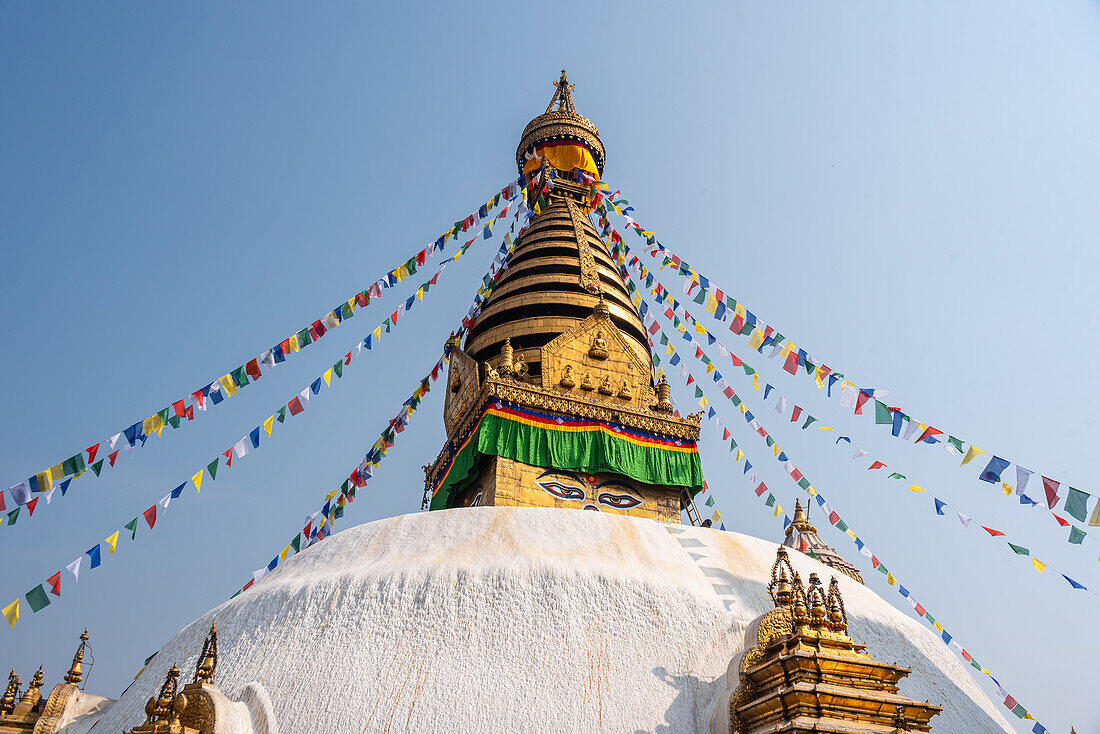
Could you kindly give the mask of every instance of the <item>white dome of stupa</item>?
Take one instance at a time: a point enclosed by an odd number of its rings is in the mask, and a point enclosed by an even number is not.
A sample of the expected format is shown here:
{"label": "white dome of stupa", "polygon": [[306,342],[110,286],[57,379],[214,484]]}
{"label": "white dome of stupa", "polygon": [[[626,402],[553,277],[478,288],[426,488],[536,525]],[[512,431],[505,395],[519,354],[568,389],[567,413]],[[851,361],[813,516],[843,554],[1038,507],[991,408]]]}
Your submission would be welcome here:
{"label": "white dome of stupa", "polygon": [[[595,512],[541,508],[477,507],[405,515],[347,529],[291,558],[243,594],[209,611],[169,641],[117,703],[70,726],[68,732],[122,732],[144,721],[144,702],[156,693],[172,663],[191,671],[213,619],[219,628],[217,683],[236,706],[231,729],[242,732],[423,732],[472,733],[727,732],[729,692],[737,686],[736,665],[727,681],[727,669],[743,649],[746,627],[773,606],[766,589],[778,544],[734,533]],[[959,661],[936,636],[865,587],[800,553],[790,559],[801,575],[837,576],[847,606],[850,634],[876,660],[913,668],[899,694],[944,707],[931,723],[936,734],[975,734],[1013,731]]]}

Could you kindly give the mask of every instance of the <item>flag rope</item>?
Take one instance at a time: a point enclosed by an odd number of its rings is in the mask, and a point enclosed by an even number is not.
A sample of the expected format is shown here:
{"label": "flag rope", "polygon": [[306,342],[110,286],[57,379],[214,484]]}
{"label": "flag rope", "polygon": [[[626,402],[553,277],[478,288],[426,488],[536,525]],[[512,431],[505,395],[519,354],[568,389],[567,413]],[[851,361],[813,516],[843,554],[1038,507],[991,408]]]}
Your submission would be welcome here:
{"label": "flag rope", "polygon": [[[410,296],[385,320],[361,341],[359,347],[360,351],[364,346],[370,350],[372,339],[376,342],[381,340],[383,331],[387,334],[391,329],[391,325],[396,326],[397,320],[400,315],[410,310],[418,302],[422,302],[424,294],[436,283],[439,276],[451,262],[456,262],[478,239],[486,239],[492,236],[491,228],[504,217],[508,214],[511,205],[521,198],[524,189],[516,189],[501,211],[484,225],[484,229],[479,230],[476,235],[465,243],[456,254],[444,260],[431,279],[425,282]],[[25,502],[19,502],[13,510],[7,512],[7,526],[14,525],[25,507],[27,517],[33,517],[37,508],[39,497],[31,498],[28,490]],[[63,481],[58,488],[52,489],[46,492],[45,497],[47,505],[51,504],[54,490],[60,488],[63,497],[67,493],[72,477]],[[514,212],[514,218],[518,218],[519,213],[525,210],[525,206],[521,205]],[[5,510],[2,493],[0,493],[0,511]],[[115,455],[119,452],[115,451],[111,456],[111,464],[113,467]],[[505,234],[505,245],[509,244],[510,235]],[[181,423],[177,420],[173,425],[177,426]],[[319,384],[320,376],[314,384]],[[308,400],[308,396],[303,396],[303,400]],[[331,379],[325,376],[326,383]],[[102,465],[103,458],[97,463]],[[508,186],[506,192],[513,187]],[[402,282],[407,278],[401,277]],[[0,526],[5,525],[0,521]],[[312,391],[315,395],[317,390]]]}
{"label": "flag rope", "polygon": [[[412,296],[341,359],[325,371],[300,392],[218,457],[198,470],[190,479],[182,482],[152,506],[126,524],[124,528],[131,531],[131,540],[135,540],[140,516],[144,518],[151,531],[155,525],[159,506],[165,512],[171,501],[180,498],[189,481],[199,493],[204,477],[208,474],[214,482],[223,456],[226,468],[231,468],[234,457],[241,458],[260,447],[261,426],[270,438],[275,422],[283,423],[288,412],[292,417],[304,412],[312,395],[319,393],[323,385],[331,387],[333,375],[339,380],[343,375],[343,368],[351,364],[353,354],[358,355],[364,347],[370,350],[372,341],[379,342],[384,329],[388,334],[391,325],[396,326],[399,315],[411,309],[423,296],[450,262],[457,261],[471,245],[472,240],[450,259],[442,263],[436,273],[417,290],[417,294]],[[102,547],[105,542],[109,554],[114,556],[121,531],[117,530],[66,566],[77,582],[84,556],[89,556],[89,570],[100,567],[102,560]],[[36,613],[51,603],[43,585],[39,584],[25,595],[29,607]],[[1,610],[12,628],[18,620],[21,601],[17,598]],[[495,273],[498,260],[503,261],[514,248],[510,236],[506,235],[490,269]],[[51,594],[60,598],[62,571],[57,571],[46,579]],[[518,207],[514,215],[517,220],[526,207]],[[372,451],[378,450],[377,442]]]}
{"label": "flag rope", "polygon": [[[1005,693],[1004,705],[1020,718],[1025,718],[1036,721],[1036,733],[1046,731],[1031,714],[1003,689],[992,673],[975,661],[971,655],[913,597],[911,593],[887,570],[885,566],[855,534],[846,524],[846,535],[854,541],[862,554],[871,558],[873,567],[887,577],[887,583],[892,586],[897,585],[900,593],[926,622],[939,632],[941,638],[946,645],[957,648],[961,657],[990,678],[996,685],[999,693]],[[785,470],[794,482],[816,500],[829,517],[830,524],[835,525],[842,521],[837,513],[829,507],[824,498],[793,463],[732,389],[727,384],[723,392],[745,417],[747,423],[762,437],[777,459],[783,462]],[[616,249],[613,254],[620,269],[620,275],[626,283],[630,280],[624,250]],[[642,314],[648,331],[652,324],[657,324],[651,335],[659,332],[667,339],[666,335],[654,317],[647,312]],[[698,382],[696,389],[701,395],[700,405],[705,408],[708,403]],[[684,364],[688,377],[687,386],[696,380]],[[676,348],[672,345],[672,351],[678,355]]]}
{"label": "flag rope", "polygon": [[[113,468],[121,448],[131,454],[136,445],[143,446],[152,433],[160,437],[165,426],[179,427],[184,419],[188,422],[194,419],[196,410],[203,413],[209,405],[217,405],[263,375],[260,365],[269,370],[354,315],[356,310],[368,306],[371,298],[380,298],[382,290],[394,287],[416,272],[416,268],[424,265],[426,259],[443,250],[447,240],[478,226],[499,203],[502,197],[512,203],[523,186],[523,178],[510,183],[474,212],[455,224],[435,240],[399,266],[389,271],[366,288],[340,304],[306,327],[288,337],[244,364],[189,394],[173,401],[165,408],[117,433],[10,487],[7,491],[17,508],[30,502],[33,494],[52,491],[57,483],[64,494],[72,480],[85,474],[89,469],[98,477],[105,468]],[[0,491],[0,512],[6,509],[4,491]]]}
{"label": "flag rope", "polygon": [[[749,364],[732,354],[721,340],[703,326],[689,310],[669,294],[662,296],[659,281],[649,278],[649,272],[625,243],[618,243],[623,249],[628,269],[641,281],[645,281],[656,305],[665,307],[666,318],[672,313],[673,325],[684,339],[696,348],[695,358],[707,366],[708,374],[713,368],[717,380],[723,379],[701,347],[681,324],[675,310],[679,309],[684,317],[684,322],[693,324],[695,332],[706,335],[709,345],[717,345],[721,354],[730,356],[734,366],[742,366],[746,375],[752,374],[755,379],[756,371]],[[1028,548],[1012,542],[1005,537],[1008,548],[1017,556],[1028,556],[1034,569],[1039,573],[1053,567],[1032,556]],[[763,402],[767,400],[771,392],[777,392],[776,411],[786,417],[787,399],[768,383],[764,388]],[[935,512],[944,516],[943,507],[949,507],[958,514],[961,524],[968,528],[973,518],[957,510],[944,501],[934,498]],[[1085,590],[1094,595],[1095,591],[1088,589],[1063,572],[1053,569],[1061,575],[1074,590]],[[888,469],[886,464],[873,458],[868,470]],[[981,525],[990,538],[1007,535],[1003,532]],[[802,415],[803,409],[795,404],[790,422],[796,422]],[[806,411],[806,420],[802,429],[808,428],[817,419]],[[851,443],[850,437],[839,435],[833,445],[838,446],[841,440]],[[871,455],[858,447],[854,459]],[[817,430],[836,433],[834,429],[822,423]],[[910,487],[911,492],[927,492],[924,488],[915,484]],[[888,478],[905,479],[905,475],[895,472]],[[637,288],[632,278],[628,285],[628,291]],[[754,379],[754,390],[760,390],[759,381]],[[646,308],[644,302],[639,301],[642,308]],[[1071,532],[1071,542],[1075,536]]]}
{"label": "flag rope", "polygon": [[[634,210],[625,199],[615,199],[619,192],[612,193],[609,185],[584,174],[591,188],[593,202],[604,202],[627,221],[627,225],[646,242],[646,251],[655,259],[660,252],[664,257],[658,270],[674,265],[673,272],[685,279],[685,292],[689,295],[698,286],[699,291],[694,298],[695,302],[705,305],[709,313],[712,305],[714,318],[724,323],[729,320],[732,333],[749,337],[749,347],[763,354],[763,347],[772,346],[771,358],[783,356],[785,370],[793,375],[804,369],[807,376],[813,375],[819,389],[824,388],[823,379],[828,379],[828,396],[832,398],[832,386],[840,380],[842,404],[847,394],[855,402],[856,414],[863,414],[862,406],[872,400],[890,413],[892,436],[901,438],[902,428],[906,427],[904,439],[920,431],[915,443],[942,445],[951,453],[964,455],[960,468],[986,452],[974,445],[913,418],[895,406],[886,406],[877,396],[885,397],[885,391],[858,387],[841,373],[836,372],[790,341],[772,327],[762,322],[740,302],[728,295],[656,239],[654,232],[645,230],[629,214]],[[1088,519],[1089,526],[1100,526],[1100,498],[1068,485],[1063,497],[1058,494],[1064,483],[1040,474],[1049,511],[1062,503],[1064,512],[1083,523]],[[994,484],[1002,482],[1001,476],[1011,465],[1016,467],[1016,493],[1023,497],[1030,478],[1035,472],[1007,459],[991,454],[987,464],[979,476],[980,480]],[[1029,498],[1026,504],[1036,503]]]}

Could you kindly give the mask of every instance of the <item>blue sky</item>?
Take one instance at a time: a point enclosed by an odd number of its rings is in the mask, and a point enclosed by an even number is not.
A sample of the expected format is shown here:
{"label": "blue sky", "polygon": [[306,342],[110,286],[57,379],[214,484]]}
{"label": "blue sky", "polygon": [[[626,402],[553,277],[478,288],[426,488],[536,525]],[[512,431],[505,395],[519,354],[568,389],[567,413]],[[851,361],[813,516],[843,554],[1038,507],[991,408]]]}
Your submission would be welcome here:
{"label": "blue sky", "polygon": [[[545,108],[560,68],[568,68],[578,109],[597,123],[608,151],[606,176],[660,239],[810,352],[939,428],[1094,494],[1098,345],[1092,334],[1098,235],[1100,26],[1094,2],[716,3],[681,7],[563,3],[542,10],[512,5],[293,3],[167,4],[0,3],[0,235],[3,245],[0,298],[8,332],[0,372],[7,389],[0,417],[0,465],[11,484],[115,432],[245,361],[314,319],[420,248],[514,177],[514,148],[525,123]],[[235,590],[288,541],[325,492],[337,487],[435,358],[496,249],[481,244],[453,267],[384,345],[200,495],[188,491],[159,521],[74,585],[66,577],[61,600],[0,634],[0,665],[14,665],[26,680],[40,663],[56,683],[84,626],[91,628],[95,660],[88,689],[115,697],[163,640]],[[784,424],[759,395],[731,380],[796,462],[932,613],[1052,732],[1100,727],[1096,704],[1082,695],[1100,646],[1091,630],[1097,597],[1070,590],[1051,570],[1041,574],[979,529],[933,514],[931,497],[870,476],[848,451]],[[252,429],[363,337],[411,287],[371,308],[192,425],[152,442],[102,477],[81,477],[65,497],[0,532],[5,555],[0,602],[19,596],[128,521]],[[1017,536],[1042,560],[1100,588],[1095,540],[1073,547],[1049,514],[1022,509],[941,450],[904,446],[758,355],[760,372],[783,393],[977,521]],[[345,526],[420,509],[421,472],[443,443],[440,392],[433,392],[345,520]],[[781,530],[742,480],[718,435],[704,430],[703,465],[728,528],[777,540]],[[792,507],[796,493],[727,406],[718,405],[783,506]],[[910,611],[839,532],[823,526],[823,538],[863,568],[872,588]]]}

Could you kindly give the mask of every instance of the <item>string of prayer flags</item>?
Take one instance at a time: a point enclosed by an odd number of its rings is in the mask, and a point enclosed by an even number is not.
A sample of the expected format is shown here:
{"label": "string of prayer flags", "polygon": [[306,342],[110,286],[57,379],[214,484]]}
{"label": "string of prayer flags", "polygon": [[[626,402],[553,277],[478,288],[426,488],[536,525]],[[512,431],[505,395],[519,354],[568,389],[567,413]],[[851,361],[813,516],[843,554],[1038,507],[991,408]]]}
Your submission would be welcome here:
{"label": "string of prayer flags", "polygon": [[[782,356],[784,370],[793,374],[801,372],[813,377],[818,388],[826,389],[828,397],[833,397],[833,383],[841,381],[841,405],[852,409],[855,414],[863,414],[863,406],[871,400],[875,401],[875,424],[890,424],[892,436],[901,437],[903,424],[909,423],[903,437],[909,441],[917,434],[915,443],[939,445],[954,455],[964,454],[960,466],[964,466],[985,452],[972,444],[964,450],[968,442],[930,425],[918,421],[898,408],[879,404],[887,392],[870,388],[860,388],[788,339],[777,329],[767,324],[730,295],[724,293],[707,278],[657,240],[654,234],[644,230],[630,217],[625,217],[629,226],[644,240],[646,250],[653,259],[662,262],[658,270],[666,268],[684,280],[684,293],[700,288],[693,301],[699,303],[724,302],[725,308],[705,309],[714,319],[728,324],[730,332],[749,337],[748,347],[762,353],[766,347],[772,347],[769,357]],[[626,245],[611,226],[604,202],[619,214],[621,209],[606,199],[604,191],[591,181],[594,205],[600,213],[605,235],[610,233],[614,245]],[[983,469],[980,478],[991,483],[1001,483],[1001,473],[1014,463],[998,457]],[[1093,502],[1093,514],[1100,526],[1100,498],[1084,492],[1085,500]],[[1025,477],[1032,471],[1017,465]],[[656,280],[651,275],[644,278],[647,284]],[[1017,488],[1022,495],[1026,480]]]}
{"label": "string of prayer flags", "polygon": [[[341,303],[306,327],[279,342],[259,355],[185,396],[170,401],[167,407],[131,425],[127,428],[12,486],[7,491],[16,506],[27,504],[32,493],[47,492],[60,484],[64,496],[69,482],[85,474],[90,467],[98,477],[104,468],[104,459],[98,458],[102,449],[109,456],[108,467],[114,467],[118,449],[125,448],[131,455],[134,448],[143,447],[151,434],[161,438],[165,425],[177,430],[183,423],[194,420],[196,411],[202,412],[236,394],[239,390],[262,376],[263,371],[285,361],[287,356],[318,340],[326,333],[355,315],[355,310],[369,305],[370,299],[381,297],[383,289],[392,288],[405,280],[437,252],[442,252],[448,239],[458,237],[459,224],[469,222],[476,226],[504,198],[507,204],[497,217],[498,220],[525,190],[521,177],[511,182],[469,216],[449,229],[403,263],[377,279],[369,286]],[[487,226],[473,238],[491,236]],[[422,287],[413,298],[421,299],[427,288]],[[0,490],[0,509],[4,503],[4,492]]]}
{"label": "string of prayer flags", "polygon": [[[836,527],[855,543],[861,554],[870,558],[875,569],[885,576],[888,585],[897,587],[900,594],[906,598],[921,617],[939,632],[944,643],[955,648],[974,667],[993,679],[992,675],[987,669],[973,661],[973,657],[916,601],[911,592],[900,582],[842,518],[838,512],[829,506],[824,497],[795,466],[788,456],[785,464],[791,479],[822,507],[829,519],[830,524]],[[775,453],[779,447],[774,441],[768,442],[770,437],[760,422],[745,408],[743,403],[732,390],[727,393],[725,388],[729,386],[718,383],[723,392],[740,411]],[[629,277],[626,273],[626,258],[623,250],[618,250],[612,253],[623,268],[624,282]],[[641,314],[646,325],[655,319],[645,309]],[[1033,718],[1022,706],[1018,709],[1029,718]],[[1019,704],[1012,698],[1012,710]],[[782,454],[786,454],[780,450],[777,455]]]}

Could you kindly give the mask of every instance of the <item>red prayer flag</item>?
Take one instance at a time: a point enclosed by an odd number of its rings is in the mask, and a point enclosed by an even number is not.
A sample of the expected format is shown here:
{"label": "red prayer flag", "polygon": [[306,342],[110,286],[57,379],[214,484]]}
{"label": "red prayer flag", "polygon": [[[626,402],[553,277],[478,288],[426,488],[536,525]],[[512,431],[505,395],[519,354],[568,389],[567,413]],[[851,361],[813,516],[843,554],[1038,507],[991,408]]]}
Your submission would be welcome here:
{"label": "red prayer flag", "polygon": [[795,351],[791,351],[786,358],[783,369],[793,375],[797,374],[798,366],[798,356]]}
{"label": "red prayer flag", "polygon": [[262,375],[262,374],[258,365],[258,360],[255,358],[246,363],[246,374],[254,379],[259,379]]}
{"label": "red prayer flag", "polygon": [[232,447],[228,448],[223,454],[227,459],[227,465],[226,463],[227,468],[231,468],[233,455],[233,451]]}
{"label": "red prayer flag", "polygon": [[688,376],[687,381],[684,386],[690,385],[694,380],[693,376],[689,373]]}
{"label": "red prayer flag", "polygon": [[193,399],[200,409],[204,409],[204,401],[205,397],[202,390],[198,390],[193,393],[192,394]]}
{"label": "red prayer flag", "polygon": [[290,338],[288,337],[280,342],[280,348],[284,355],[288,355],[292,353],[290,346]]}
{"label": "red prayer flag", "polygon": [[355,300],[356,304],[360,307],[366,307],[369,303],[369,297],[365,292],[361,292],[355,295]]}
{"label": "red prayer flag", "polygon": [[1010,695],[1006,695],[1004,702],[1005,707],[1010,710],[1014,709],[1018,705],[1016,700]]}
{"label": "red prayer flag", "polygon": [[735,355],[731,353],[730,355],[733,366],[738,367],[743,366],[743,362]]}
{"label": "red prayer flag", "polygon": [[1006,534],[1004,533],[984,526],[980,526],[993,537],[1002,536]]}
{"label": "red prayer flag", "polygon": [[648,329],[648,333],[652,335],[656,333],[660,328],[659,322],[654,321]]}
{"label": "red prayer flag", "polygon": [[881,562],[873,554],[871,557],[872,563],[874,568],[877,569]]}
{"label": "red prayer flag", "polygon": [[703,355],[703,353],[701,349],[698,345],[696,345],[696,349],[695,358],[698,359]]}
{"label": "red prayer flag", "polygon": [[187,405],[185,411],[185,416],[188,421],[194,420],[194,405]]}
{"label": "red prayer flag", "polygon": [[1057,493],[1060,483],[1043,476],[1042,480],[1046,494],[1048,509],[1052,509],[1057,505],[1059,497]]}
{"label": "red prayer flag", "polygon": [[915,610],[921,617],[925,616],[926,612],[925,608],[918,602],[915,606]]}
{"label": "red prayer flag", "polygon": [[740,333],[743,328],[744,324],[743,318],[739,315],[735,315],[731,322],[730,331],[736,333]]}
{"label": "red prayer flag", "polygon": [[157,505],[153,505],[142,513],[150,529],[153,529],[156,519],[157,509]]}
{"label": "red prayer flag", "polygon": [[36,506],[39,499],[40,498],[36,497],[30,501],[26,503],[26,507],[30,516],[32,516]]}
{"label": "red prayer flag", "polygon": [[113,467],[119,452],[117,450],[109,454],[108,458],[110,466]]}
{"label": "red prayer flag", "polygon": [[924,440],[933,436],[942,434],[942,432],[938,429],[928,426],[919,436],[915,443],[919,443],[924,441]]}
{"label": "red prayer flag", "polygon": [[352,357],[352,352],[350,351],[345,355],[344,360],[344,364],[345,366],[349,365]]}
{"label": "red prayer flag", "polygon": [[249,589],[254,583],[255,579],[251,579],[242,587],[242,591]]}
{"label": "red prayer flag", "polygon": [[96,444],[86,449],[88,456],[87,464],[94,463],[96,454],[97,454],[100,443],[96,443]]}
{"label": "red prayer flag", "polygon": [[172,404],[173,412],[176,417],[183,417],[185,414],[185,403],[184,398],[176,401]]}
{"label": "red prayer flag", "polygon": [[734,396],[734,392],[732,388],[727,385],[722,392],[728,399],[732,399]]}
{"label": "red prayer flag", "polygon": [[0,490],[0,511],[2,511],[6,509],[6,505],[4,497],[4,492]]}
{"label": "red prayer flag", "polygon": [[320,334],[318,332],[315,327],[320,322],[315,322],[315,324],[310,325],[308,328],[308,333],[312,341],[316,341],[320,338]]}
{"label": "red prayer flag", "polygon": [[971,662],[972,657],[965,649],[961,650],[961,655],[967,662]]}
{"label": "red prayer flag", "polygon": [[840,518],[838,514],[834,511],[832,511],[829,516],[829,521],[831,525],[836,525]]}
{"label": "red prayer flag", "polygon": [[723,440],[729,440],[731,435],[727,428],[723,428]]}
{"label": "red prayer flag", "polygon": [[802,408],[796,405],[793,410],[792,415],[790,422],[797,422],[799,417],[802,412]]}
{"label": "red prayer flag", "polygon": [[883,468],[886,466],[883,462],[876,460],[872,465],[868,467],[868,470],[871,470]]}
{"label": "red prayer flag", "polygon": [[790,473],[791,478],[796,482],[802,479],[803,476],[799,469],[795,468]]}
{"label": "red prayer flag", "polygon": [[870,395],[860,390],[857,394],[856,407],[855,405],[854,414],[859,415],[863,415],[863,407],[870,398]]}
{"label": "red prayer flag", "polygon": [[1071,524],[1063,518],[1054,513],[1052,513],[1053,516],[1062,527],[1067,527]]}
{"label": "red prayer flag", "polygon": [[50,587],[50,592],[56,596],[60,597],[61,572],[58,571],[46,580]]}
{"label": "red prayer flag", "polygon": [[304,409],[300,401],[300,398],[296,396],[288,403],[288,407],[292,416],[295,416],[301,413]]}
{"label": "red prayer flag", "polygon": [[756,495],[759,497],[763,495],[763,493],[767,491],[766,485],[762,481],[755,491]]}

